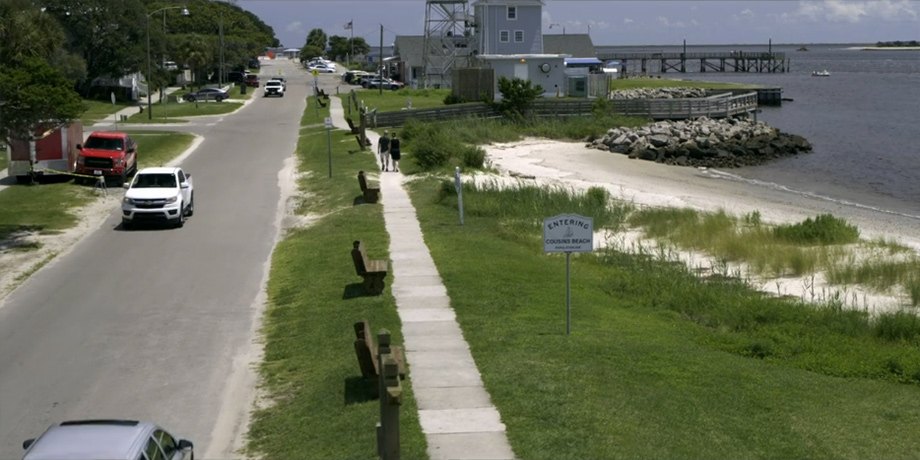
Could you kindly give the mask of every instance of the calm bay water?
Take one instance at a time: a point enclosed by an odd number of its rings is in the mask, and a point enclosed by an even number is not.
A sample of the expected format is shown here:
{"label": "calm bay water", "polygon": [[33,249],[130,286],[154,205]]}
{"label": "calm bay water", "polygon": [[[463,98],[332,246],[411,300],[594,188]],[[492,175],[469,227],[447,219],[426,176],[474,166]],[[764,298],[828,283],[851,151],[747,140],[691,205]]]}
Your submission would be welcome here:
{"label": "calm bay water", "polygon": [[[689,72],[684,74],[669,71],[663,76],[671,78],[747,83],[783,88],[783,97],[794,101],[784,101],[782,107],[763,107],[757,118],[786,132],[802,135],[815,147],[812,153],[784,159],[758,166],[727,171],[743,179],[799,193],[821,196],[833,201],[852,203],[904,215],[920,217],[920,68],[920,51],[866,51],[850,49],[855,45],[806,45],[809,51],[797,51],[799,45],[773,45],[773,52],[785,52],[791,63],[791,71],[784,73]],[[745,51],[768,51],[768,46],[735,45],[686,47],[688,53],[741,49]],[[600,47],[600,50],[667,52],[680,52],[681,47]],[[811,77],[811,71],[827,69],[831,77]],[[699,67],[693,62],[693,71]]]}

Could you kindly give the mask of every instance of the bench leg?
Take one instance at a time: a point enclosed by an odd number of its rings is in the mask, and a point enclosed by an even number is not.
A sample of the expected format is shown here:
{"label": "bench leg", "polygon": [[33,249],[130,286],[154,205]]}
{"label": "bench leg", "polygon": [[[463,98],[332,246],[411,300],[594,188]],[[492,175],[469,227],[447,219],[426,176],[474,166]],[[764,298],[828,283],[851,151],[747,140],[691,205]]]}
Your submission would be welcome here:
{"label": "bench leg", "polygon": [[385,285],[384,280],[384,276],[372,275],[368,275],[364,277],[363,288],[366,293],[372,295],[378,295],[382,293],[384,289]]}

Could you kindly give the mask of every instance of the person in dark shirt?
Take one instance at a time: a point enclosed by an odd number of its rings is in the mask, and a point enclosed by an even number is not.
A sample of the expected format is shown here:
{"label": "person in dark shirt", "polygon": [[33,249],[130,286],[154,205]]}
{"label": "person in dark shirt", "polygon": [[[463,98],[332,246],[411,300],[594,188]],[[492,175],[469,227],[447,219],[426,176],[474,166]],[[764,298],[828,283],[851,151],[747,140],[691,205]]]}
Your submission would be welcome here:
{"label": "person in dark shirt", "polygon": [[400,141],[397,136],[397,132],[394,132],[389,144],[389,151],[390,157],[393,163],[394,171],[398,172],[399,171],[398,167],[401,156],[400,145]]}
{"label": "person in dark shirt", "polygon": [[378,153],[380,161],[381,169],[383,171],[387,171],[389,166],[389,159],[390,155],[389,153],[391,141],[388,135],[388,130],[385,130],[383,135],[379,138],[378,145]]}

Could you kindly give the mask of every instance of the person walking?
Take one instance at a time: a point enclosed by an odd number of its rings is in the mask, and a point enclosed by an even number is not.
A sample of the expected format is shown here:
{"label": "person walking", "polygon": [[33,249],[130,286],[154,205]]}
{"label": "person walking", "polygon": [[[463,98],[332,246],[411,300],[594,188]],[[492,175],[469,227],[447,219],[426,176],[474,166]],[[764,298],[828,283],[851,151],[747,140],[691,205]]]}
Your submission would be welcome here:
{"label": "person walking", "polygon": [[398,167],[401,156],[400,146],[400,142],[395,131],[389,143],[389,153],[392,160],[393,165],[395,173],[399,171]]}
{"label": "person walking", "polygon": [[383,135],[379,138],[378,143],[378,153],[380,161],[382,171],[387,171],[389,167],[389,161],[390,153],[389,153],[391,141],[389,135],[388,130],[385,130]]}

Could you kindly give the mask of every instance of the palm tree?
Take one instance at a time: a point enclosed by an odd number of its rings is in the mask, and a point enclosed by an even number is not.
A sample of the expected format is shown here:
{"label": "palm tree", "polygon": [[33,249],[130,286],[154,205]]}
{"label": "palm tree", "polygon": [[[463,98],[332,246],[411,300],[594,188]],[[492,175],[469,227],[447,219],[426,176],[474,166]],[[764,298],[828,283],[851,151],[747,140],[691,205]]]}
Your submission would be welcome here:
{"label": "palm tree", "polygon": [[199,74],[200,70],[213,60],[212,48],[204,38],[196,34],[182,35],[178,40],[178,52],[177,59],[186,65],[191,70],[193,83],[196,84],[201,81]]}

